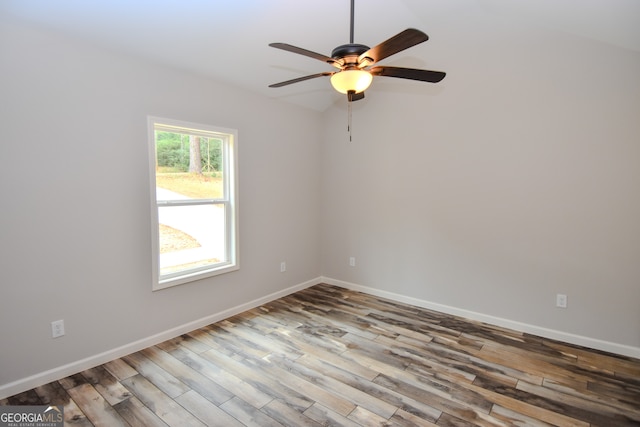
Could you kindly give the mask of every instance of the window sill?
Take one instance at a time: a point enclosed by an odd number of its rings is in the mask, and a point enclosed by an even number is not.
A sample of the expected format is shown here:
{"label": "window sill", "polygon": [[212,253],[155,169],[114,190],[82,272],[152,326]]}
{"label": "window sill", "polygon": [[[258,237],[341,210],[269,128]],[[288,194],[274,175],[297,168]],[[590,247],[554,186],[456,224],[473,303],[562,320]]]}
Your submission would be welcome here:
{"label": "window sill", "polygon": [[234,271],[239,270],[239,265],[237,264],[228,264],[201,271],[193,272],[187,272],[183,275],[176,276],[171,278],[161,279],[156,283],[154,282],[153,291],[156,291],[179,285],[196,281]]}

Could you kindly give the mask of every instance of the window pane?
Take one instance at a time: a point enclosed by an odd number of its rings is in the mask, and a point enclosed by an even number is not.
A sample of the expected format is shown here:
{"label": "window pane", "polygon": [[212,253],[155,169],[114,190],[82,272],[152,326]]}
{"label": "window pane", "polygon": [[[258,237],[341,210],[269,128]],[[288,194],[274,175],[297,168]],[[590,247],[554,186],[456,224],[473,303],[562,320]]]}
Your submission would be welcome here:
{"label": "window pane", "polygon": [[158,207],[159,223],[160,263],[160,276],[219,263],[224,263],[228,261],[225,249],[226,245],[225,224],[225,209],[223,204],[215,204],[211,205],[177,206]]}
{"label": "window pane", "polygon": [[172,132],[155,130],[156,144],[156,186],[171,193],[165,191],[157,192],[157,200],[178,200],[186,197],[197,199],[225,199],[223,173],[223,143],[222,139]]}
{"label": "window pane", "polygon": [[224,189],[223,178],[220,173],[204,173],[200,175],[188,173],[164,171],[160,167],[156,174],[156,185],[159,191],[156,192],[157,200],[209,199],[224,199]]}

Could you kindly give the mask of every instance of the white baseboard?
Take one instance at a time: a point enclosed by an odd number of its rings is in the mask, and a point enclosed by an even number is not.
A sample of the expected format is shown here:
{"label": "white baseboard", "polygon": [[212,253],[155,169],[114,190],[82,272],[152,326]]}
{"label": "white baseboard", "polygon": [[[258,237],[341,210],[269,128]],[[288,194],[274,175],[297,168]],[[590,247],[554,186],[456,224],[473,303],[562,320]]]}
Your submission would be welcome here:
{"label": "white baseboard", "polygon": [[8,397],[100,365],[200,328],[317,284],[325,283],[436,311],[490,324],[547,338],[630,357],[640,358],[640,348],[610,342],[541,327],[423,300],[327,277],[319,277],[231,308],[179,326],[108,351],[9,383],[0,386],[0,399]]}
{"label": "white baseboard", "polygon": [[80,360],[6,384],[0,385],[0,399],[5,398],[60,379],[108,362],[195,330],[205,326],[225,319],[248,310],[322,282],[319,277],[305,282],[228,309],[196,320],[108,351]]}
{"label": "white baseboard", "polygon": [[402,295],[352,283],[326,277],[322,277],[322,282],[332,285],[404,303],[489,324],[564,342],[589,348],[640,359],[640,348],[601,340],[546,328],[484,314]]}

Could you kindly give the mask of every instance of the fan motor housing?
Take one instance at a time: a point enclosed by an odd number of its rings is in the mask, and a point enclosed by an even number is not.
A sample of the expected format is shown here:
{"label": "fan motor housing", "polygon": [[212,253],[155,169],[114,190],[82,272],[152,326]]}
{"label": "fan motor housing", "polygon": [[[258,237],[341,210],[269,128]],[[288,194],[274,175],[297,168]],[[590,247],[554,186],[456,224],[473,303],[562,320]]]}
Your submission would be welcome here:
{"label": "fan motor housing", "polygon": [[360,44],[346,44],[337,47],[333,50],[331,54],[332,58],[339,59],[344,58],[348,56],[359,56],[363,53],[368,51],[370,49],[368,46]]}

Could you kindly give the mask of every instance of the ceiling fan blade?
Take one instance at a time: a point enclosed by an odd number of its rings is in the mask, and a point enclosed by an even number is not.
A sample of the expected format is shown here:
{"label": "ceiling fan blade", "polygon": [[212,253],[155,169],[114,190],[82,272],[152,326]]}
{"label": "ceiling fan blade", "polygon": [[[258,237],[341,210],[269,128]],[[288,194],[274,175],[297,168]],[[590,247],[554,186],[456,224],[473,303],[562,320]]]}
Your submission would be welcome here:
{"label": "ceiling fan blade", "polygon": [[269,46],[290,52],[302,55],[325,62],[338,68],[341,68],[341,64],[334,59],[324,55],[305,49],[294,46],[289,44],[283,43],[270,43]]}
{"label": "ceiling fan blade", "polygon": [[365,96],[364,92],[356,93],[350,92],[347,94],[348,98],[348,102],[352,102],[360,100],[364,98]]}
{"label": "ceiling fan blade", "polygon": [[331,72],[322,72],[324,73],[319,73],[298,78],[289,80],[274,84],[269,85],[269,87],[274,88],[276,88],[308,80],[319,77],[325,76],[329,76],[335,73]]}
{"label": "ceiling fan blade", "polygon": [[396,35],[361,54],[358,61],[359,64],[367,58],[371,59],[367,65],[370,65],[394,54],[428,40],[428,36],[420,30],[409,28]]}
{"label": "ceiling fan blade", "polygon": [[444,72],[409,68],[382,66],[378,66],[370,69],[369,71],[375,76],[384,76],[408,79],[434,83],[440,82],[447,74]]}

